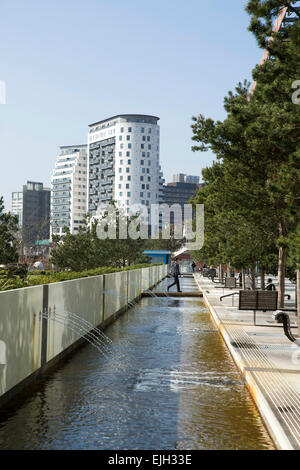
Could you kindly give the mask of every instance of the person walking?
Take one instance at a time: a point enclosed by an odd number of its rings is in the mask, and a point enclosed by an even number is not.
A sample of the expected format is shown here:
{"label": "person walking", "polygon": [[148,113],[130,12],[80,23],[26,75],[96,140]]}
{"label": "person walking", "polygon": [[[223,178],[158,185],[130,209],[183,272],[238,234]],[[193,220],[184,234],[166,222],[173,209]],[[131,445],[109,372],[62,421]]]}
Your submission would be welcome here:
{"label": "person walking", "polygon": [[194,261],[193,260],[192,267],[192,272],[195,272],[196,265]]}
{"label": "person walking", "polygon": [[275,291],[276,289],[275,284],[273,283],[271,278],[269,278],[267,282],[267,286],[266,286],[265,290],[271,291]]}
{"label": "person walking", "polygon": [[169,290],[172,286],[176,285],[177,287],[177,292],[182,292],[180,289],[179,277],[181,274],[180,272],[178,259],[175,259],[171,266],[171,275],[173,276],[174,280],[174,282],[167,287],[167,291],[169,292]]}

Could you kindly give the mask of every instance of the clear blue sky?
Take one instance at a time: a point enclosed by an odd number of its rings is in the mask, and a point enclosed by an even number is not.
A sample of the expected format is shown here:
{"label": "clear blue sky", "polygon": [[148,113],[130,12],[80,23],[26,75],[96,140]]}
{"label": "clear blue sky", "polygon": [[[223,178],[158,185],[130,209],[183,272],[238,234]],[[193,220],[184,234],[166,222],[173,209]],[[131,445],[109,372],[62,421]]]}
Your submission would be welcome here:
{"label": "clear blue sky", "polygon": [[213,155],[191,152],[191,117],[200,113],[219,119],[224,118],[223,97],[241,80],[251,78],[251,69],[260,61],[262,53],[248,29],[249,18],[244,9],[247,0],[184,0],[50,0],[0,0],[0,79],[7,83],[7,105],[0,105],[0,152],[1,156],[0,195],[4,195],[6,206],[10,208],[11,191],[19,190],[27,180],[41,181],[48,186],[57,151],[57,146],[86,143],[88,124],[121,113],[142,113],[160,116],[161,131],[161,163],[167,182],[175,172],[201,175],[201,169],[212,161]]}

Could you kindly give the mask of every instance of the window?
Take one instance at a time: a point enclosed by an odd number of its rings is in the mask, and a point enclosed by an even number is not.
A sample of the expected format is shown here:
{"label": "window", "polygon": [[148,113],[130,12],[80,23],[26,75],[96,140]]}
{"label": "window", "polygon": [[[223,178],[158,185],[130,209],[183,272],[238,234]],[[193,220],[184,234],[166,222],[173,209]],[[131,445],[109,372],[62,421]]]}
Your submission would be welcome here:
{"label": "window", "polygon": [[151,150],[151,144],[149,144],[148,147],[149,150]]}
{"label": "window", "polygon": [[128,148],[131,149],[132,147],[131,143],[128,143]]}
{"label": "window", "polygon": [[144,160],[141,160],[140,163],[142,165],[144,165]]}
{"label": "window", "polygon": [[131,159],[128,159],[128,165],[131,165]]}
{"label": "window", "polygon": [[122,141],[122,136],[119,136],[119,141]]}
{"label": "window", "polygon": [[144,149],[144,144],[141,144],[141,149]]}
{"label": "window", "polygon": [[[144,168],[142,168],[142,173],[145,173],[146,169]],[[147,170],[148,170],[148,169],[147,168]]]}
{"label": "window", "polygon": [[126,173],[129,173],[130,172],[130,168],[126,168]]}
{"label": "window", "polygon": [[126,153],[127,158],[128,157],[130,157],[130,152],[128,150]]}
{"label": "window", "polygon": [[124,148],[124,144],[122,144],[124,143],[120,144],[120,148],[123,149]]}
{"label": "window", "polygon": [[122,156],[122,152],[119,152],[119,156],[121,157]]}
{"label": "window", "polygon": [[150,135],[152,131],[150,127],[148,130],[148,131]]}
{"label": "window", "polygon": [[143,197],[144,195],[144,193],[142,192],[140,192],[140,197]]}
{"label": "window", "polygon": [[131,176],[129,174],[127,177],[127,181],[131,181]]}
{"label": "window", "polygon": [[122,168],[119,168],[119,173],[122,173]]}
{"label": "window", "polygon": [[130,185],[128,184],[126,184],[126,189],[129,189],[130,187]]}
{"label": "window", "polygon": [[142,136],[142,141],[146,141],[146,136]]}
{"label": "window", "polygon": [[127,135],[126,138],[127,141],[130,141],[130,135]]}
{"label": "window", "polygon": [[123,133],[124,132],[124,128],[122,127],[121,126],[120,132]]}
{"label": "window", "polygon": [[121,189],[122,187],[122,185],[120,183],[118,186],[118,189]]}
{"label": "window", "polygon": [[144,181],[144,177],[142,175],[140,178],[140,181]]}
{"label": "window", "polygon": [[121,192],[119,192],[119,196],[122,197],[123,195],[123,193]]}
{"label": "window", "polygon": [[130,133],[132,132],[132,128],[130,126],[128,129],[129,134]]}
{"label": "window", "polygon": [[150,142],[150,136],[147,136],[147,141]]}
{"label": "window", "polygon": [[120,178],[120,181],[123,181],[123,176],[120,176],[119,180]]}
{"label": "window", "polygon": [[143,126],[141,129],[141,133],[144,133],[145,132],[145,128]]}
{"label": "window", "polygon": [[123,165],[123,160],[121,158],[120,163],[120,165]]}

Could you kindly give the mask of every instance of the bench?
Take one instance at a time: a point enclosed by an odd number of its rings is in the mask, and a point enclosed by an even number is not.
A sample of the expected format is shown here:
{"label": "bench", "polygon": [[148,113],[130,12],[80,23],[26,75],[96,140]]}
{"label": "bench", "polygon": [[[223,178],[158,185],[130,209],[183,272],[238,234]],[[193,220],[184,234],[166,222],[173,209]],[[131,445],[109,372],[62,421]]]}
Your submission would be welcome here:
{"label": "bench", "polygon": [[236,289],[237,286],[236,279],[235,277],[226,277],[225,280],[225,286],[223,287],[231,289]]}
{"label": "bench", "polygon": [[235,277],[226,277],[225,280],[225,284],[221,286],[217,286],[214,288],[219,288],[226,289],[224,288],[233,289],[237,289],[237,281]]}
{"label": "bench", "polygon": [[262,311],[264,312],[269,311],[275,312],[278,308],[278,291],[270,291],[256,290],[252,291],[246,290],[241,290],[239,293],[239,310],[253,310],[254,316],[254,325],[256,325],[256,311]]}

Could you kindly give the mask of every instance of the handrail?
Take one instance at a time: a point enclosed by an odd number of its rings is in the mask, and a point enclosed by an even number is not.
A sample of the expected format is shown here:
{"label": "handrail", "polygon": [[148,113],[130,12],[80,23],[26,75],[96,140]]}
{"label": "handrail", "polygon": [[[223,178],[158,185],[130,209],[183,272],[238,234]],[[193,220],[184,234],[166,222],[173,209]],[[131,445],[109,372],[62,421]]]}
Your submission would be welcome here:
{"label": "handrail", "polygon": [[300,346],[300,338],[294,336],[291,330],[290,319],[288,314],[282,311],[277,311],[274,315],[274,320],[278,323],[283,323],[284,332],[288,339],[292,342]]}
{"label": "handrail", "polygon": [[234,292],[236,293],[227,294],[220,297],[220,300],[221,302],[223,298],[232,296],[237,295],[239,295],[239,292]]}

